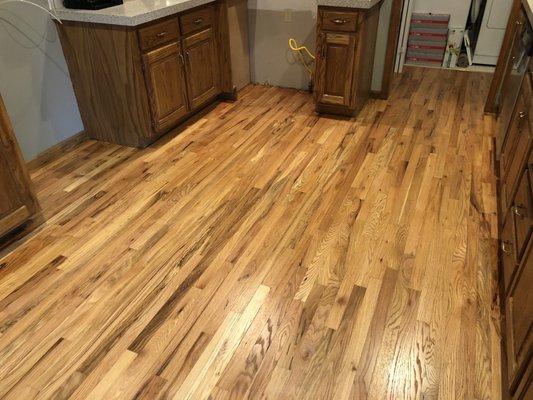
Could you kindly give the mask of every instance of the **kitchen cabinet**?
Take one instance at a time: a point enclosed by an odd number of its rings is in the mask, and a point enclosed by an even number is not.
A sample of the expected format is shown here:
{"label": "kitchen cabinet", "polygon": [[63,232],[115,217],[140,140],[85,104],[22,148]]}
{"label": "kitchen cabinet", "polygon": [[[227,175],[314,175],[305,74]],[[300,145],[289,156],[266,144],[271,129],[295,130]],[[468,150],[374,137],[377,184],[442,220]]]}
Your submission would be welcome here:
{"label": "kitchen cabinet", "polygon": [[348,9],[332,7],[319,7],[318,11],[316,64],[315,79],[315,99],[317,111],[332,114],[354,116],[361,110],[370,94],[375,47],[379,17],[380,3],[369,9]]}
{"label": "kitchen cabinet", "polygon": [[0,247],[4,245],[6,241],[5,237],[16,229],[33,222],[32,226],[36,226],[41,218],[39,205],[32,189],[30,178],[15,137],[9,117],[2,99],[0,95]]}
{"label": "kitchen cabinet", "polygon": [[57,27],[69,69],[80,111],[88,136],[94,139],[135,147],[145,147],[218,98],[236,99],[235,91],[232,85],[227,8],[227,0],[216,0],[208,4],[136,26],[111,25],[73,21],[65,21]]}
{"label": "kitchen cabinet", "polygon": [[531,26],[525,10],[522,11],[516,24],[512,24],[512,28],[516,30],[509,60],[503,61],[509,63],[503,82],[500,102],[501,106],[496,135],[498,161],[497,165],[499,206],[500,238],[500,291],[503,309],[503,343],[505,355],[503,361],[503,398],[520,399],[527,398],[532,378],[533,334],[533,195],[531,181],[533,174],[533,72]]}

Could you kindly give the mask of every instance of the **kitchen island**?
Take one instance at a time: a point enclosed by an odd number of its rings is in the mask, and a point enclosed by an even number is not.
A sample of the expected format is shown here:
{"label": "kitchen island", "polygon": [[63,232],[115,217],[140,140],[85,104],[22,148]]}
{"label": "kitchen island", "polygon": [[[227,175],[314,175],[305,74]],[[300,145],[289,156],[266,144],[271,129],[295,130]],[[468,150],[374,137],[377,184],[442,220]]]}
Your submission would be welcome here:
{"label": "kitchen island", "polygon": [[60,9],[55,10],[63,22],[56,24],[71,77],[83,122],[89,138],[135,147],[144,147],[150,144],[216,99],[234,99],[236,94],[232,83],[227,10],[227,0],[178,0],[162,2],[158,0],[140,1],[126,1],[123,5],[97,11]]}

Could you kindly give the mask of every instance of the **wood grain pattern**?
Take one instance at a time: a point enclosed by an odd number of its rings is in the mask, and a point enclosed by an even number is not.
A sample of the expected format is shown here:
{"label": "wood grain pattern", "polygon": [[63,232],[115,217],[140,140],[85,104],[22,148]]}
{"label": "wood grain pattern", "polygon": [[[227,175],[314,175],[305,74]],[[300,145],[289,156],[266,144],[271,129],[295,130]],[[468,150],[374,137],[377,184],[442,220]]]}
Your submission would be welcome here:
{"label": "wood grain pattern", "polygon": [[495,180],[492,167],[494,120],[481,112],[490,76],[456,71],[409,68],[394,83],[390,101],[370,100],[356,119],[328,119],[315,115],[312,95],[294,90],[260,86],[246,86],[235,103],[223,103],[184,126],[180,135],[171,134],[149,148],[138,150],[89,140],[31,172],[48,220],[43,229],[0,254],[0,397],[5,399],[92,398],[119,399],[384,399],[497,399],[500,394],[499,300],[494,300],[497,235]]}
{"label": "wood grain pattern", "polygon": [[5,240],[1,240],[14,229],[26,223],[29,219],[34,218],[36,222],[40,222],[40,207],[34,192],[32,184],[25,161],[24,160],[15,136],[12,125],[1,95],[0,96],[0,247],[5,244]]}

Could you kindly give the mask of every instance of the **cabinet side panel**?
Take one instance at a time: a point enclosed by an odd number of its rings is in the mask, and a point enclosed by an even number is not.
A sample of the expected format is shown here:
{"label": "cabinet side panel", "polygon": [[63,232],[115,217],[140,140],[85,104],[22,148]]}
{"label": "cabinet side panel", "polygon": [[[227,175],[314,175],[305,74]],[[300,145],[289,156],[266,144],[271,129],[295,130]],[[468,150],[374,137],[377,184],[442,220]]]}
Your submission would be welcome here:
{"label": "cabinet side panel", "polygon": [[354,93],[357,94],[353,97],[355,102],[352,106],[357,110],[360,110],[370,95],[374,62],[375,51],[379,18],[380,7],[374,7],[371,11],[361,16],[363,20],[360,27],[358,46],[356,61],[358,64],[356,67],[356,75],[354,81]]}
{"label": "cabinet side panel", "polygon": [[133,147],[143,147],[153,140],[154,134],[152,130],[147,92],[142,71],[142,63],[136,31],[130,28],[97,24],[70,22],[56,25],[58,30],[66,60],[68,65],[83,122],[89,136],[96,139]]}
{"label": "cabinet side panel", "polygon": [[233,84],[232,75],[231,57],[230,52],[230,36],[228,23],[228,4],[226,0],[218,0],[215,4],[215,40],[217,51],[220,78],[219,79],[219,87],[221,92],[228,97],[233,97],[234,88]]}

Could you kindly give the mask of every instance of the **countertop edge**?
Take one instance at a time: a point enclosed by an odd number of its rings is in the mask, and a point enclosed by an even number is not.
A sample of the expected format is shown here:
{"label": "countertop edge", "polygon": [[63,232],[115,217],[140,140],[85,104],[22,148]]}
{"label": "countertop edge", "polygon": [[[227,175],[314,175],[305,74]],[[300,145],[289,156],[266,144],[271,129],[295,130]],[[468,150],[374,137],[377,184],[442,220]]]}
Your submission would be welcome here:
{"label": "countertop edge", "polygon": [[79,22],[101,24],[113,25],[131,27],[137,26],[198,7],[207,4],[215,2],[215,0],[192,0],[185,2],[164,7],[136,15],[131,16],[107,14],[105,11],[110,9],[98,10],[78,10],[62,8],[56,8],[54,11],[61,20],[67,22]]}

